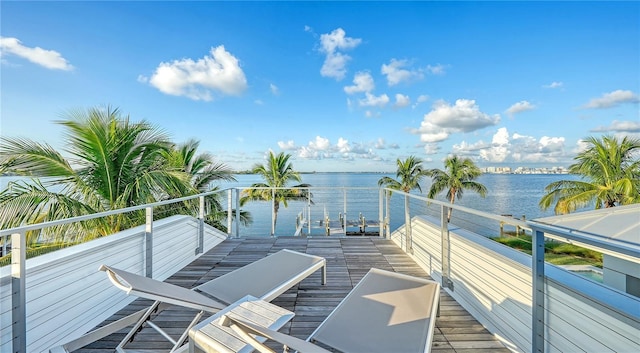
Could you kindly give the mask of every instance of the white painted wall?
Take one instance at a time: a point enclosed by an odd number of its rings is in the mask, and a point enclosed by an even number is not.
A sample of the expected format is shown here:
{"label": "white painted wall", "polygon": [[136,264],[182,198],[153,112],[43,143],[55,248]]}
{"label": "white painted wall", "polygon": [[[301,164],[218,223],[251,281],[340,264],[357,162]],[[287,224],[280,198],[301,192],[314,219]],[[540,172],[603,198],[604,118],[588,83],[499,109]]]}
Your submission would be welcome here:
{"label": "white painted wall", "polygon": [[636,263],[605,254],[603,257],[603,275],[604,283],[615,288],[628,292],[627,287],[627,276],[630,276],[640,278],[640,263]]}
{"label": "white painted wall", "polygon": [[[450,224],[451,278],[454,284],[454,291],[447,290],[461,305],[490,331],[504,341],[505,345],[516,352],[531,352],[532,313],[531,256],[525,254]],[[640,352],[640,298],[586,279],[555,266],[546,265],[546,301],[545,305],[546,315],[545,352]],[[412,221],[414,248],[413,258],[435,279],[440,281],[442,277],[440,223],[438,219],[418,215]],[[392,240],[400,245],[403,241],[401,228],[392,234]]]}
{"label": "white painted wall", "polygon": [[[135,297],[128,296],[109,282],[105,273],[97,270],[102,263],[143,275],[145,264],[145,226],[140,226],[69,248],[64,249],[26,260],[26,290],[27,352],[41,352],[79,337],[133,301]],[[163,281],[198,257],[195,253],[198,243],[198,220],[189,216],[174,216],[153,222],[153,277]],[[0,267],[0,352],[11,352],[11,289],[10,266]],[[204,240],[204,253],[226,239],[225,234],[205,224]]]}

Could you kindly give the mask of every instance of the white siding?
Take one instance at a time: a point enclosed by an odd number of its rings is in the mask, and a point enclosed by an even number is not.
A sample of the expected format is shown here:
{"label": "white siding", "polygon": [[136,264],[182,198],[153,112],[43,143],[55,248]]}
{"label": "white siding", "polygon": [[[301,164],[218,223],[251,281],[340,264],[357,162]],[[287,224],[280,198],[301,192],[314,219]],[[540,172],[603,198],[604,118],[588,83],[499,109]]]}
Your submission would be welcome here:
{"label": "white siding", "polygon": [[[111,285],[104,273],[97,270],[102,263],[144,275],[145,263],[144,225],[106,237],[27,260],[26,269],[27,348],[29,352],[45,351],[53,346],[65,343],[84,334],[135,299]],[[188,216],[175,216],[153,222],[153,277],[160,280],[166,279],[196,258],[195,250],[198,244],[198,220]],[[0,267],[0,352],[9,352],[11,348],[11,285],[10,266]],[[205,224],[205,252],[224,240],[226,235]]]}
{"label": "white siding", "polygon": [[[504,340],[506,345],[514,351],[531,352],[532,319],[531,310],[531,256],[522,253],[465,230],[450,225],[450,251],[451,273],[454,289],[449,293],[489,330]],[[582,278],[552,265],[546,265],[545,339],[547,352],[640,352],[640,299],[622,292]],[[440,232],[440,221],[423,215],[412,219],[414,247],[413,257],[434,279],[442,280]],[[403,227],[392,234],[392,239],[403,246]]]}

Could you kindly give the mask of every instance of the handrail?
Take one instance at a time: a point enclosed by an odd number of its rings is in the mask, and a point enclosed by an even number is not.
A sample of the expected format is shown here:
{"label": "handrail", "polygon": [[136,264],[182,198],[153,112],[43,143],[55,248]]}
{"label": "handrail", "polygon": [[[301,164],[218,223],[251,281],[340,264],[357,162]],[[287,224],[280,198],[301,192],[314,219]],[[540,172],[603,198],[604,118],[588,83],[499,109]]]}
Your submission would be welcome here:
{"label": "handrail", "polygon": [[39,223],[38,223],[0,230],[0,237],[27,231],[40,229],[48,227],[61,225],[104,217],[124,213],[141,210],[151,207],[155,207],[186,201],[200,197],[207,196],[222,192],[228,189],[222,189],[183,197],[161,201],[142,205],[107,211],[86,215]]}
{"label": "handrail", "polygon": [[427,198],[423,196],[413,194],[393,189],[386,188],[384,189],[397,194],[409,196],[411,198],[442,206],[456,210],[490,219],[504,222],[531,231],[534,229],[545,232],[545,237],[564,241],[569,240],[587,245],[596,247],[602,252],[611,254],[622,255],[627,259],[636,262],[640,262],[640,246],[620,240],[607,238],[600,235],[584,231],[575,230],[547,224],[532,220],[524,221],[504,216],[496,215],[463,206],[452,204],[448,202]]}

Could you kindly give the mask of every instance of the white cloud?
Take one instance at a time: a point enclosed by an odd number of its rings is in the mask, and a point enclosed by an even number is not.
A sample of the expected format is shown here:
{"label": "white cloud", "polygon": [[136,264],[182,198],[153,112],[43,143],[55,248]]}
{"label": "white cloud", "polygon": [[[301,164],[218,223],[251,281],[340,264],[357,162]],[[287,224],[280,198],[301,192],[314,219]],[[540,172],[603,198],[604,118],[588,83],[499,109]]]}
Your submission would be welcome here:
{"label": "white cloud", "polygon": [[28,47],[23,45],[17,38],[9,37],[0,37],[0,51],[4,57],[5,52],[6,53],[12,54],[49,69],[53,69],[69,71],[75,68],[58,52],[54,50],[48,50],[37,47]]}
{"label": "white cloud", "polygon": [[619,132],[640,133],[640,121],[623,121],[613,120],[609,126],[600,126],[589,131],[594,132]]}
{"label": "white cloud", "polygon": [[173,62],[162,62],[156,69],[152,77],[148,80],[150,84],[165,94],[187,97],[194,100],[212,100],[212,91],[216,91],[222,94],[231,95],[239,95],[248,87],[244,72],[240,67],[238,60],[221,45],[211,49],[210,54],[196,61],[189,59],[174,60]]}
{"label": "white cloud", "polygon": [[441,150],[440,146],[436,143],[426,143],[424,147],[425,154],[430,155],[436,154]]}
{"label": "white cloud", "polygon": [[264,105],[264,102],[262,100],[258,99],[257,99],[253,102],[257,105]]}
{"label": "white cloud", "polygon": [[547,85],[543,85],[543,88],[550,88],[552,89],[557,88],[561,88],[563,86],[563,82],[557,82],[555,81]]}
{"label": "white cloud", "polygon": [[280,93],[279,88],[275,85],[274,84],[270,84],[270,90],[273,95],[279,95]]}
{"label": "white cloud", "polygon": [[480,157],[488,161],[493,162],[500,163],[505,161],[508,156],[509,152],[509,135],[507,129],[503,127],[504,128],[499,128],[497,132],[493,135],[491,146],[480,151]]}
{"label": "white cloud", "polygon": [[315,140],[309,142],[309,147],[315,150],[323,151],[328,150],[329,146],[330,148],[330,143],[329,139],[318,136],[316,136]]}
{"label": "white cloud", "polygon": [[402,82],[406,82],[415,79],[422,79],[424,76],[422,72],[417,70],[409,70],[404,68],[410,64],[407,60],[403,60],[391,59],[390,64],[383,64],[381,68],[381,73],[386,75],[387,81],[389,86],[393,86],[398,84]]}
{"label": "white cloud", "polygon": [[359,72],[355,74],[353,81],[354,85],[350,86],[345,86],[344,91],[348,94],[352,94],[362,92],[371,92],[375,87],[374,81],[370,73],[366,72]]}
{"label": "white cloud", "polygon": [[569,158],[565,151],[565,141],[564,137],[552,137],[544,136],[539,139],[529,136],[523,135],[516,133],[510,136],[506,128],[503,127],[498,129],[492,138],[491,143],[486,143],[480,140],[474,143],[462,142],[453,146],[453,152],[457,154],[480,158],[485,161],[492,163],[556,163],[560,160],[568,160]]}
{"label": "white cloud", "polygon": [[605,93],[602,97],[592,99],[583,107],[586,108],[597,109],[613,107],[625,103],[636,103],[640,102],[639,96],[628,90],[617,90],[609,93]]}
{"label": "white cloud", "polygon": [[427,101],[428,101],[429,97],[428,95],[419,95],[416,101],[417,102],[412,105],[412,109],[415,109],[418,105]]}
{"label": "white cloud", "polygon": [[402,108],[410,105],[410,99],[408,95],[398,94],[396,94],[395,97],[396,101],[395,102],[394,107],[398,108]]}
{"label": "white cloud", "polygon": [[296,150],[297,148],[293,140],[290,140],[285,142],[283,141],[278,141],[277,143],[280,149],[287,151]]}
{"label": "white cloud", "polygon": [[383,107],[387,104],[388,104],[390,100],[388,96],[385,94],[379,95],[381,96],[376,96],[368,92],[367,92],[364,99],[359,100],[359,105],[362,106]]}
{"label": "white cloud", "polygon": [[295,143],[291,140],[286,142],[282,141],[278,142],[278,145],[282,150],[293,151],[298,158],[314,160],[325,159],[356,160],[354,159],[383,160],[374,150],[381,149],[396,149],[400,147],[394,143],[387,145],[385,141],[381,138],[375,141],[364,143],[353,143],[344,138],[339,137],[337,143],[332,144],[328,138],[317,136],[313,140],[308,142],[306,146],[297,147]]}
{"label": "white cloud", "polygon": [[349,144],[348,140],[344,139],[345,138],[340,137],[337,144],[336,143],[337,148],[340,153],[347,153],[351,151],[351,147]]}
{"label": "white cloud", "polygon": [[426,68],[427,72],[433,75],[443,75],[446,73],[445,70],[445,65],[440,64],[434,65],[436,66],[428,65]]}
{"label": "white cloud", "polygon": [[320,36],[320,43],[321,47],[320,51],[327,55],[320,72],[323,77],[331,77],[339,80],[343,79],[346,73],[346,65],[351,58],[351,57],[338,51],[341,50],[347,50],[355,48],[360,44],[362,40],[357,38],[346,37],[346,33],[341,27],[329,33],[325,33]]}
{"label": "white cloud", "polygon": [[506,113],[512,116],[519,113],[526,111],[532,110],[536,108],[535,105],[534,105],[529,102],[525,100],[524,100],[514,104],[506,110]]}
{"label": "white cloud", "polygon": [[450,134],[458,132],[470,132],[494,125],[500,122],[500,117],[498,114],[491,116],[480,111],[479,107],[474,100],[458,99],[453,106],[444,101],[440,100],[434,103],[432,111],[426,114],[419,128],[412,131],[421,135],[421,141],[429,143],[438,142],[442,141],[448,138]]}
{"label": "white cloud", "polygon": [[524,135],[514,134],[511,143],[511,147],[512,151],[510,157],[513,162],[540,163],[556,163],[560,160],[566,158],[566,154],[564,150],[565,141],[564,137],[552,137],[544,136],[537,140],[533,137]]}

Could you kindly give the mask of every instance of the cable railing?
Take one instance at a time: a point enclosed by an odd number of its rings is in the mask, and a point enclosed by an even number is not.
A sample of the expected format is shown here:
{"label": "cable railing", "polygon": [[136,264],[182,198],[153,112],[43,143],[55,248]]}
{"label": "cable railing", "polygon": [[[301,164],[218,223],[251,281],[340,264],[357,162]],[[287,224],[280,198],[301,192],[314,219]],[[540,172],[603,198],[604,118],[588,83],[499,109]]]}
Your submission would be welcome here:
{"label": "cable railing", "polygon": [[[171,224],[165,220],[177,214],[188,215],[196,229],[188,242],[194,248],[187,249],[197,257],[205,251],[205,227],[210,233],[213,225],[226,237],[295,236],[320,237],[374,236],[390,239],[403,249],[473,315],[492,332],[504,338],[506,344],[515,350],[535,352],[553,351],[581,347],[579,332],[587,332],[598,341],[597,347],[637,347],[640,343],[628,341],[633,334],[640,333],[640,299],[599,283],[581,282],[575,276],[544,262],[545,238],[591,246],[605,253],[640,264],[640,250],[637,245],[603,240],[600,236],[518,219],[508,215],[497,215],[466,207],[386,188],[346,187],[314,187],[295,189],[302,196],[295,199],[279,197],[293,188],[262,188],[234,187],[160,202],[20,227],[0,230],[4,250],[11,251],[10,280],[1,284],[10,288],[11,311],[3,313],[3,340],[10,338],[13,352],[27,351],[27,235],[51,228],[59,229],[110,217],[133,214],[131,226],[140,228],[139,254],[143,275],[155,277],[154,235],[159,224],[170,228]],[[490,239],[503,233],[505,228],[531,236],[532,256],[517,252]],[[240,203],[249,189],[264,191],[264,200]],[[598,313],[599,317],[574,319],[563,316],[575,310]],[[557,343],[557,336],[571,337],[571,343]],[[243,212],[251,214],[252,222],[242,223]],[[579,326],[586,323],[594,327],[588,329]],[[208,198],[215,198],[215,207],[209,202]],[[186,242],[176,238],[177,245]]]}

